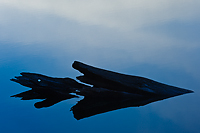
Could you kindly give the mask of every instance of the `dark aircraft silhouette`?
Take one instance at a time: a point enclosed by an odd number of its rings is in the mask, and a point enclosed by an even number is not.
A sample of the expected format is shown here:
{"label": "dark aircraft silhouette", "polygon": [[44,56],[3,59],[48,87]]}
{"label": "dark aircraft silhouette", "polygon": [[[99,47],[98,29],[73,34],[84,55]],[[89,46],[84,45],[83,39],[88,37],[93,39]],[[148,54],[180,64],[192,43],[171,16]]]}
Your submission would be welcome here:
{"label": "dark aircraft silhouette", "polygon": [[27,87],[32,89],[12,96],[10,97],[19,97],[23,100],[40,99],[44,99],[43,101],[35,103],[34,107],[39,108],[48,107],[53,105],[61,101],[82,96],[84,96],[84,98],[71,108],[71,110],[77,120],[92,116],[98,114],[118,109],[130,107],[136,107],[141,106],[157,101],[176,96],[188,93],[192,93],[193,91],[180,88],[168,85],[151,80],[143,77],[127,75],[114,72],[102,69],[87,65],[77,61],[75,61],[72,66],[75,69],[79,71],[85,75],[77,77],[78,80],[84,83],[90,84],[91,86],[80,83],[70,78],[56,78],[50,77],[43,75],[34,73],[22,72],[21,75],[16,77],[10,80],[20,84]]}

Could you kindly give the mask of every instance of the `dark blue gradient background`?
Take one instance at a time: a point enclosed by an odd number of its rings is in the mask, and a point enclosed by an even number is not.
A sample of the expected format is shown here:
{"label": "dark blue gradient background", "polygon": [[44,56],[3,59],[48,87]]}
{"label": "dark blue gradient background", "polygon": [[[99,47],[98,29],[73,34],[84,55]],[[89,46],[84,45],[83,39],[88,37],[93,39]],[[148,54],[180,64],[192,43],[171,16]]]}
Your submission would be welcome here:
{"label": "dark blue gradient background", "polygon": [[[120,16],[120,12],[115,12],[118,8],[111,13],[109,19],[101,18],[98,22],[94,21],[89,22],[92,16],[82,21],[74,19],[42,10],[29,10],[29,8],[21,8],[24,6],[30,7],[22,2],[18,9],[8,3],[3,3],[7,6],[1,6],[0,21],[0,81],[1,85],[0,90],[0,133],[36,133],[45,132],[52,133],[56,132],[61,133],[95,133],[108,133],[112,132],[137,133],[175,133],[179,132],[184,133],[196,133],[200,132],[200,103],[200,70],[200,40],[199,36],[200,32],[200,28],[199,24],[200,20],[197,16],[188,19],[187,14],[183,15],[185,11],[180,9],[190,10],[194,4],[194,10],[188,13],[195,15],[197,11],[196,6],[199,2],[192,0],[191,5],[185,8],[180,8],[175,3],[171,5],[175,13],[162,13],[153,15],[152,11],[150,13],[156,21],[142,23],[145,19],[138,20],[136,15],[137,21],[141,21],[142,25],[135,24],[134,18],[130,19],[125,15],[132,16],[127,12],[121,12],[122,16]],[[142,107],[138,107],[122,109],[101,114],[77,121],[69,109],[76,103],[78,99],[63,101],[49,108],[39,109],[34,108],[34,103],[39,100],[22,101],[16,98],[11,98],[10,96],[30,89],[10,81],[14,76],[18,76],[20,72],[34,72],[56,77],[69,77],[74,78],[81,74],[70,66],[76,60],[98,67],[126,74],[142,76],[164,83],[192,90],[196,93],[179,96],[150,104]],[[85,17],[78,8],[75,10]],[[143,10],[150,5],[144,4]],[[51,7],[55,12],[59,9]],[[102,14],[107,14],[102,8]],[[68,11],[62,11],[67,15]],[[123,25],[126,21],[128,25]],[[134,5],[131,9],[136,8]],[[74,12],[74,16],[78,15]],[[135,13],[131,10],[130,13]],[[169,10],[171,9],[169,3]],[[189,1],[183,1],[188,3]]]}

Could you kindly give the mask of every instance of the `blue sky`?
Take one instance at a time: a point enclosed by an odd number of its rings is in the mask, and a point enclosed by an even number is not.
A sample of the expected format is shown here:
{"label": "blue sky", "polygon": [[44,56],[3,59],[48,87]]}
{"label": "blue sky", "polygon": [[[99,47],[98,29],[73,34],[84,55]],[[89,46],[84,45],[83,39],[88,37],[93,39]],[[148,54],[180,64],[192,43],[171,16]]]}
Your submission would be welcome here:
{"label": "blue sky", "polygon": [[112,61],[119,60],[124,63],[133,62],[146,63],[153,63],[157,65],[162,64],[175,66],[179,69],[181,68],[188,71],[188,69],[195,69],[196,64],[192,64],[188,66],[190,60],[185,57],[184,61],[180,59],[185,54],[193,54],[193,50],[199,49],[199,37],[198,39],[199,28],[198,24],[200,20],[198,17],[200,2],[196,0],[188,1],[189,0],[179,1],[168,0],[160,1],[156,0],[144,1],[131,0],[121,1],[92,1],[88,0],[82,1],[65,1],[67,0],[52,1],[40,0],[32,2],[23,0],[18,1],[16,0],[7,1],[1,0],[0,25],[1,29],[0,34],[1,41],[5,41],[14,42],[23,45],[42,45],[50,47],[56,47],[58,52],[54,54],[59,54],[61,51],[66,52],[80,52],[84,53],[84,57],[88,59],[92,56],[96,58],[101,55],[104,60]]}
{"label": "blue sky", "polygon": [[[2,73],[3,85],[1,94],[11,95],[23,90],[21,86],[15,84],[6,80],[18,74],[22,71],[36,72],[53,76],[63,77],[68,76],[73,78],[80,74],[71,68],[71,64],[75,59],[95,66],[128,74],[144,76],[162,82],[177,86],[194,90],[196,94],[187,95],[152,104],[148,106],[135,111],[137,113],[142,112],[142,119],[146,115],[142,111],[147,110],[148,120],[146,127],[150,126],[151,120],[155,117],[158,122],[168,123],[174,124],[179,126],[178,131],[182,130],[198,132],[199,128],[198,120],[200,119],[199,110],[199,89],[200,85],[198,81],[200,80],[200,40],[199,38],[200,28],[199,24],[200,0],[165,0],[161,1],[157,0],[151,0],[147,1],[143,0],[114,0],[96,0],[98,1],[84,0],[80,1],[76,0],[37,0],[33,1],[27,0],[0,0],[0,69]],[[6,99],[5,105],[9,103],[14,104],[17,100]],[[16,104],[23,106],[23,102],[19,101]],[[2,91],[9,86],[10,90]],[[26,101],[27,106],[32,105]],[[58,108],[64,106],[62,103]],[[105,117],[109,118],[110,114]],[[91,120],[95,120],[95,116]],[[6,74],[6,79],[3,78]],[[12,87],[17,89],[12,90]],[[131,110],[124,110],[129,112]]]}

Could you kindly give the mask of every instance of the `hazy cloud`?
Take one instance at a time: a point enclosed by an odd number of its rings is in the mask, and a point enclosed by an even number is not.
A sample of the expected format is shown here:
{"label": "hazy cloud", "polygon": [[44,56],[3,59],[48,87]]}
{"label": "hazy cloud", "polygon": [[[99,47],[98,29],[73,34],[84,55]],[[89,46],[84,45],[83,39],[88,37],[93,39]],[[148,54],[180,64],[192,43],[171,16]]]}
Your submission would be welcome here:
{"label": "hazy cloud", "polygon": [[[126,0],[122,1],[118,0],[113,1],[109,0],[94,1],[90,0],[37,0],[33,1],[27,0],[0,0],[0,37],[1,41],[8,41],[20,44],[31,44],[48,45],[49,49],[52,47],[52,53],[60,58],[69,54],[81,60],[90,60],[94,62],[96,61],[111,62],[119,65],[119,62],[129,65],[136,63],[147,63],[171,67],[178,69],[183,69],[199,78],[197,71],[200,66],[198,53],[199,47],[199,40],[191,42],[192,39],[198,39],[198,37],[192,38],[195,35],[199,35],[195,30],[189,30],[191,26],[187,28],[186,29],[184,24],[179,28],[183,30],[176,30],[176,34],[170,35],[175,32],[173,24],[166,28],[171,32],[167,32],[162,28],[172,22],[176,22],[178,26],[183,23],[190,23],[192,26],[195,21],[194,29],[198,26],[199,9],[200,1],[198,0],[183,0],[179,1],[169,0],[148,0]],[[186,34],[183,36],[178,36],[184,33]],[[188,36],[193,32],[194,32],[192,36]],[[157,30],[158,28],[162,30]]]}
{"label": "hazy cloud", "polygon": [[196,16],[198,16],[200,9],[199,10],[200,1],[196,0],[183,0],[179,1],[169,0],[161,0],[163,1],[155,0],[148,0],[150,1],[143,0],[137,1],[139,0],[123,0],[125,1],[117,0],[114,1],[110,0],[101,0],[97,1],[89,0],[50,0],[52,1],[46,0],[37,0],[33,1],[25,0],[1,0],[0,3],[1,7],[8,6],[6,7],[22,10],[26,12],[40,12],[54,14],[64,18],[76,21],[82,23],[105,26],[109,27],[113,27],[121,29],[134,29],[143,26],[164,21],[178,20],[179,21],[189,21],[192,19],[196,19]]}

